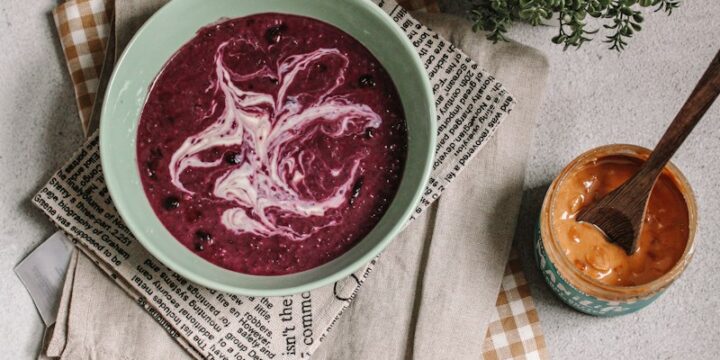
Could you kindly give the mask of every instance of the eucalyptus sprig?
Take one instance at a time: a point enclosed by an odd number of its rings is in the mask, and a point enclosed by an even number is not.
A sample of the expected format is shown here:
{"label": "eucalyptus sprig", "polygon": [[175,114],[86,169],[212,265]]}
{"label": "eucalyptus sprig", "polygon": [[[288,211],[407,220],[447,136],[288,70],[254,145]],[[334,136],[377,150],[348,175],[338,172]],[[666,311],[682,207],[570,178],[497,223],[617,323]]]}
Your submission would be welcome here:
{"label": "eucalyptus sprig", "polygon": [[610,44],[609,49],[623,51],[629,38],[642,29],[641,24],[644,20],[640,8],[655,7],[655,11],[663,11],[669,15],[680,5],[680,0],[478,0],[469,14],[474,22],[473,30],[478,31],[482,30],[488,32],[487,38],[495,42],[508,40],[504,36],[515,21],[523,21],[535,26],[547,23],[555,18],[559,25],[558,34],[550,40],[556,44],[563,44],[565,49],[572,47],[579,48],[583,43],[593,40],[592,36],[600,31],[599,27],[592,30],[587,24],[587,17],[601,19],[603,26],[609,33],[604,41]]}

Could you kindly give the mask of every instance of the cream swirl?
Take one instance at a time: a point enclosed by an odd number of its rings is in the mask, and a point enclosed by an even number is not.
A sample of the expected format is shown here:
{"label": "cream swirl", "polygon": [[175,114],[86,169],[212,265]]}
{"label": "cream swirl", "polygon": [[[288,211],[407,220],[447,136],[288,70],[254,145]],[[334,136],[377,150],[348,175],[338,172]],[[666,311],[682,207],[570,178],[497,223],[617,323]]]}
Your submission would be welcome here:
{"label": "cream swirl", "polygon": [[[289,152],[290,143],[301,143],[320,132],[325,136],[339,138],[370,128],[378,128],[383,120],[369,106],[353,102],[346,96],[332,94],[343,83],[350,60],[337,49],[322,48],[308,53],[289,56],[279,60],[275,71],[266,65],[252,73],[238,74],[226,66],[224,55],[226,47],[243,40],[230,40],[219,46],[215,55],[215,78],[207,91],[213,91],[216,96],[212,103],[208,116],[213,116],[218,106],[218,101],[224,101],[223,111],[212,124],[200,132],[187,138],[173,154],[169,167],[172,184],[181,191],[192,194],[182,183],[181,174],[189,168],[210,168],[222,165],[222,158],[206,162],[200,155],[203,151],[217,147],[242,146],[242,161],[218,177],[214,184],[213,196],[232,202],[235,206],[224,211],[220,219],[224,226],[237,233],[250,233],[263,236],[281,235],[296,241],[304,240],[321,228],[336,224],[336,220],[330,219],[306,229],[296,229],[282,224],[281,217],[314,217],[323,215],[347,201],[363,155],[359,153],[340,167],[328,169],[330,175],[337,178],[342,184],[320,198],[308,195],[303,182],[313,169],[307,168],[314,160],[316,154],[304,152],[301,147]],[[332,58],[340,63],[339,74],[333,79],[328,79],[328,86],[315,93],[289,94],[289,90],[300,73],[308,71],[310,66]],[[236,83],[270,78],[278,83],[277,95],[241,89]],[[243,42],[257,51],[261,51],[251,43]]]}

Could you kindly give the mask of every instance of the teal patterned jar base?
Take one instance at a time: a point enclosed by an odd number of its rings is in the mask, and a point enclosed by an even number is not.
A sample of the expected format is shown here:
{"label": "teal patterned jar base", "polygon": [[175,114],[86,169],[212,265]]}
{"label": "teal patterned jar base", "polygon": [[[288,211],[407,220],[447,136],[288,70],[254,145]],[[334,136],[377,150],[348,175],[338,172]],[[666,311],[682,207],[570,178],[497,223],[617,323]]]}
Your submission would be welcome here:
{"label": "teal patterned jar base", "polygon": [[590,315],[606,317],[624,315],[640,310],[651,303],[661,295],[663,291],[659,291],[647,297],[641,298],[637,298],[627,301],[609,301],[600,299],[582,292],[573,286],[562,277],[556,267],[550,260],[544,248],[540,231],[538,226],[535,233],[534,248],[534,252],[537,265],[545,280],[548,285],[559,298],[568,305],[576,310]]}

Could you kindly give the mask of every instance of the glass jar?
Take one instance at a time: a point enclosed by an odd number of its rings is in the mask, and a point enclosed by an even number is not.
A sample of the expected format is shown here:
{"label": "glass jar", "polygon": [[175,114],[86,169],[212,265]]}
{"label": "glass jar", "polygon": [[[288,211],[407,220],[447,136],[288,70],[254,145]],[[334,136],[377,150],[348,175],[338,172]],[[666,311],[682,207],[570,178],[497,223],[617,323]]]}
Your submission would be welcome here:
{"label": "glass jar", "polygon": [[669,163],[663,171],[668,175],[685,200],[688,216],[688,238],[684,252],[675,265],[665,274],[649,283],[633,286],[620,286],[603,283],[587,275],[576,267],[565,254],[553,228],[551,219],[556,202],[556,195],[566,178],[580,167],[603,157],[617,155],[635,158],[644,161],[649,157],[650,150],[638,146],[617,144],[599,147],[585,152],[567,165],[553,182],[547,192],[542,207],[535,242],[535,256],[537,264],[550,288],[567,304],[578,311],[597,316],[613,316],[626,314],[639,310],[657,299],[670,284],[677,279],[686,267],[692,256],[694,248],[694,236],[697,224],[697,211],[694,195],[686,179],[675,165]]}

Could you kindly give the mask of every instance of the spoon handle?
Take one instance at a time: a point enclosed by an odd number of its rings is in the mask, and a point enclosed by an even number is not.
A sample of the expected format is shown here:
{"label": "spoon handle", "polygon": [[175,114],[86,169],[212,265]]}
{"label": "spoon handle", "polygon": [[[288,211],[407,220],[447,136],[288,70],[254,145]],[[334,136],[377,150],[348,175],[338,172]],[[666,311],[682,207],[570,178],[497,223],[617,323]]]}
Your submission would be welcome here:
{"label": "spoon handle", "polygon": [[720,93],[720,50],[714,58],[691,94],[656,146],[650,157],[642,169],[650,173],[654,173],[657,176],[663,168],[705,113]]}

